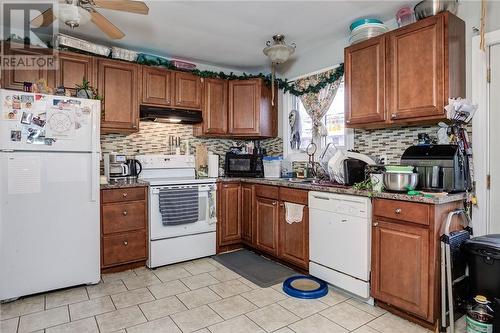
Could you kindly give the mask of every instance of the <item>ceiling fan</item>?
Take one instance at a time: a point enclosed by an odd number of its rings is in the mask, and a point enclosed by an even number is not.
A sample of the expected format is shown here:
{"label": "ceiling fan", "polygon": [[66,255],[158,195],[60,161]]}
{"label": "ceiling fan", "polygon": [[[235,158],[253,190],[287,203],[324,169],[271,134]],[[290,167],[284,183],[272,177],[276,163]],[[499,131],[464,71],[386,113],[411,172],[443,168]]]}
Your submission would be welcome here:
{"label": "ceiling fan", "polygon": [[125,0],[59,0],[57,17],[52,7],[45,11],[31,21],[31,26],[44,27],[51,25],[58,18],[71,28],[75,28],[90,21],[92,22],[112,39],[121,39],[126,35],[110,21],[96,10],[100,8],[123,11],[138,14],[147,15],[149,11],[148,6],[143,1]]}

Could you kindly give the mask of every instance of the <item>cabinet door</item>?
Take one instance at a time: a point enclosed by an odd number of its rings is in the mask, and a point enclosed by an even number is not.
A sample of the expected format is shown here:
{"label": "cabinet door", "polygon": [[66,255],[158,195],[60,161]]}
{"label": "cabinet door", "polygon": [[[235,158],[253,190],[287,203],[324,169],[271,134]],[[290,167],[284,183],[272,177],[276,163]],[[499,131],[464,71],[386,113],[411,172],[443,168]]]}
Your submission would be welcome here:
{"label": "cabinet door", "polygon": [[429,232],[427,228],[376,220],[372,229],[372,273],[371,286],[372,296],[376,299],[389,304],[423,318],[427,318],[429,306],[429,284],[434,282],[429,280]]}
{"label": "cabinet door", "polygon": [[172,80],[172,71],[145,66],[142,69],[142,80],[143,84],[142,91],[142,101],[144,104],[148,104],[164,106],[171,106]]}
{"label": "cabinet door", "polygon": [[81,85],[84,79],[89,80],[91,87],[96,87],[94,71],[94,58],[90,56],[64,52],[60,52],[58,57],[59,61],[59,67],[56,73],[55,79],[56,83],[56,87],[63,86],[66,90],[70,90],[72,95],[76,97],[76,92],[75,85]]}
{"label": "cabinet door", "polygon": [[241,214],[241,226],[242,238],[246,243],[251,244],[253,243],[252,239],[253,231],[253,219],[254,197],[254,189],[253,185],[243,184],[241,190],[242,195]]}
{"label": "cabinet door", "polygon": [[120,133],[124,133],[133,132],[138,130],[139,106],[138,98],[140,81],[139,78],[139,67],[135,64],[118,61],[100,59],[98,62],[98,91],[104,97],[103,106],[101,127],[103,132]]}
{"label": "cabinet door", "polygon": [[279,217],[279,258],[289,262],[307,270],[309,266],[309,226],[308,207],[304,205],[302,222],[288,223],[286,220],[286,214],[284,202],[280,202]]}
{"label": "cabinet door", "polygon": [[[55,86],[54,75],[54,71],[41,68],[41,69],[36,68],[32,69],[18,68],[20,69],[2,69],[2,88],[13,90],[23,90],[24,82],[31,82],[33,83],[41,79],[45,79],[48,86],[53,88]],[[7,42],[3,42],[4,54],[14,56],[23,57],[21,56],[32,57],[51,54],[41,48],[40,50],[34,49],[28,49],[21,45],[12,45]],[[34,58],[28,58],[29,61]]]}
{"label": "cabinet door", "polygon": [[210,79],[206,79],[204,82],[204,90],[203,125],[205,134],[226,134],[228,126],[228,84],[226,80]]}
{"label": "cabinet door", "polygon": [[222,220],[219,226],[220,228],[220,245],[227,245],[237,243],[239,243],[241,239],[241,219],[240,215],[241,199],[241,188],[239,183],[230,183],[226,184],[223,184],[221,194]]}
{"label": "cabinet door", "polygon": [[175,72],[175,78],[174,82],[175,92],[175,107],[193,109],[200,110],[202,101],[202,79],[199,77],[189,73]]}
{"label": "cabinet door", "polygon": [[242,135],[260,135],[260,89],[261,85],[259,80],[233,80],[229,82],[229,134]]}
{"label": "cabinet door", "polygon": [[389,89],[388,93],[389,111],[390,116],[393,121],[430,117],[442,117],[444,113],[444,89],[445,85],[444,78],[445,65],[444,50],[444,19],[442,15],[438,15],[397,30],[388,34],[388,46],[389,54],[388,63]]}
{"label": "cabinet door", "polygon": [[385,89],[385,60],[385,37],[379,36],[354,45],[345,49],[345,109],[346,123],[348,126],[357,124],[382,123],[386,120]]}
{"label": "cabinet door", "polygon": [[278,252],[278,204],[277,200],[260,197],[256,197],[255,202],[255,228],[256,232],[255,239],[255,246],[261,250],[277,256]]}

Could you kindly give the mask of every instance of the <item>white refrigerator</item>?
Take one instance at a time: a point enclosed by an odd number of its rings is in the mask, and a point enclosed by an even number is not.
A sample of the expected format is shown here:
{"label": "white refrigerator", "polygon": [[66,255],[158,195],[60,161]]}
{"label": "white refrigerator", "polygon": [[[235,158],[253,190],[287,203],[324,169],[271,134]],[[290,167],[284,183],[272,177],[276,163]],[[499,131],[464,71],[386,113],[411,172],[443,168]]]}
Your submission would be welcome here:
{"label": "white refrigerator", "polygon": [[0,90],[0,264],[0,300],[14,299],[22,296],[76,285],[97,283],[100,279],[100,216],[99,211],[100,101],[5,90]]}

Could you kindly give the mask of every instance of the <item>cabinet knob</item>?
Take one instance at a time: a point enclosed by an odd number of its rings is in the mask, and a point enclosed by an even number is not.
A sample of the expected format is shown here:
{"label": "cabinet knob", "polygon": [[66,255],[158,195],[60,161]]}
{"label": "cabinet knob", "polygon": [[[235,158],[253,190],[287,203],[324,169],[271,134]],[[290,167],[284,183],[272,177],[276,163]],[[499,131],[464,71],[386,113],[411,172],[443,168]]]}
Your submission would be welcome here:
{"label": "cabinet knob", "polygon": [[127,246],[128,245],[128,241],[124,240],[126,241],[123,241],[124,246]]}
{"label": "cabinet knob", "polygon": [[400,213],[401,215],[402,209],[401,208],[397,208],[396,210],[395,208],[395,213],[399,215]]}
{"label": "cabinet knob", "polygon": [[125,192],[122,194],[123,198],[125,198],[129,195],[127,194],[129,193]]}
{"label": "cabinet knob", "polygon": [[133,125],[133,128],[136,129],[137,127],[137,125]]}
{"label": "cabinet knob", "polygon": [[124,210],[122,214],[125,216],[129,213],[125,210],[125,212]]}
{"label": "cabinet knob", "polygon": [[224,188],[228,188],[228,185],[224,185]]}
{"label": "cabinet knob", "polygon": [[393,113],[391,114],[391,118],[394,118],[392,119],[397,118],[397,114]]}
{"label": "cabinet knob", "polygon": [[276,206],[277,202],[273,202],[272,205],[275,206]]}
{"label": "cabinet knob", "polygon": [[344,121],[348,124],[352,122],[349,120]]}
{"label": "cabinet knob", "polygon": [[281,207],[284,207],[284,204],[282,203],[281,202],[279,206]]}
{"label": "cabinet knob", "polygon": [[378,226],[378,222],[376,222],[372,224],[374,225],[372,226],[377,227]]}

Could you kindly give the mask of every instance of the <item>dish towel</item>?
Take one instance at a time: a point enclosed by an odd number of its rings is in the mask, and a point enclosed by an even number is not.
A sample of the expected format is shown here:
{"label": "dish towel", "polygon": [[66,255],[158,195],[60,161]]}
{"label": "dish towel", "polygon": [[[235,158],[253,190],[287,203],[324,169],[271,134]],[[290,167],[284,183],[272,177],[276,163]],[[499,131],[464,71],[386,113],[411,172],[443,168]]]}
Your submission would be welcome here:
{"label": "dish towel", "polygon": [[159,209],[162,216],[162,222],[164,226],[186,224],[198,221],[199,211],[199,192],[197,187],[191,188],[167,188],[159,190]]}
{"label": "dish towel", "polygon": [[208,192],[208,193],[209,216],[208,223],[210,225],[217,223],[216,210],[216,191],[214,187],[215,186],[211,186]]}
{"label": "dish towel", "polygon": [[303,216],[303,211],[304,205],[285,202],[285,219],[288,224],[297,223],[298,223],[302,222]]}

